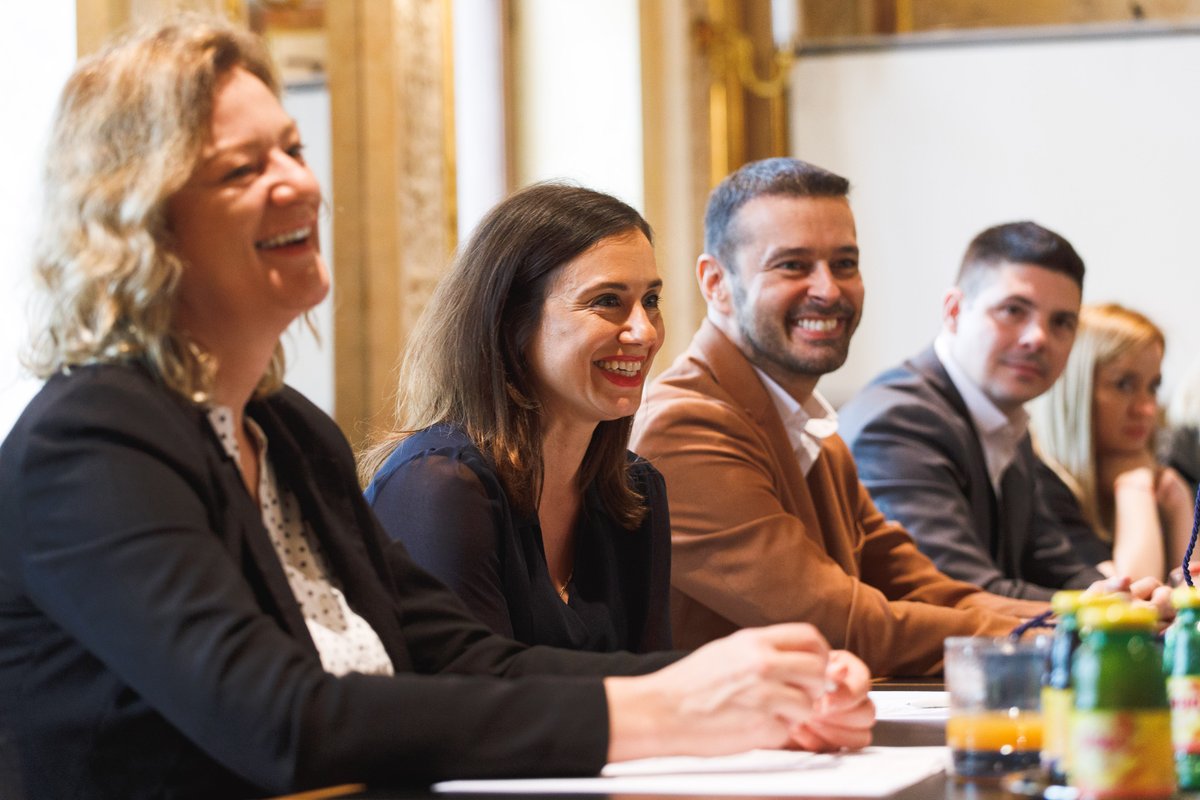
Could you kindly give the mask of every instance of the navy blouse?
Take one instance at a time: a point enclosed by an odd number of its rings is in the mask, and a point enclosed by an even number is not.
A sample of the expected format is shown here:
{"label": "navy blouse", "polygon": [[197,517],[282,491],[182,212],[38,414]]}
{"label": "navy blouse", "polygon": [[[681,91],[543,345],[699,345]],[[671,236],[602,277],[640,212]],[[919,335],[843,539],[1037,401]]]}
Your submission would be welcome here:
{"label": "navy blouse", "polygon": [[650,464],[630,453],[629,479],[636,490],[645,497],[648,511],[638,530],[625,529],[606,511],[594,486],[587,489],[575,533],[575,568],[570,582],[569,603],[562,602],[548,572],[537,514],[519,516],[510,505],[494,466],[458,426],[437,425],[404,439],[374,477],[365,494],[392,540],[392,550],[402,545],[411,557],[455,591],[478,618],[496,632],[526,643],[582,650],[647,652],[669,648],[670,525],[663,477]]}

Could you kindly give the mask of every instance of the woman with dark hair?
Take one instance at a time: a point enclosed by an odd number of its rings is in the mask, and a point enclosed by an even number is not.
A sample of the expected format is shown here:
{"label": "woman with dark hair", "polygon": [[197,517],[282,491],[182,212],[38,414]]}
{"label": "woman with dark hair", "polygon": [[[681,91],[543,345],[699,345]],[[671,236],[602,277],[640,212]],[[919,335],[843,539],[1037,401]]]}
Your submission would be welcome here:
{"label": "woman with dark hair", "polygon": [[670,647],[668,605],[670,541],[664,485],[658,471],[626,451],[633,415],[640,402],[643,383],[664,336],[659,304],[661,287],[647,223],[633,208],[608,195],[572,185],[546,183],[525,188],[491,210],[434,294],[407,349],[398,393],[397,426],[362,459],[362,478],[371,480],[366,495],[387,531],[420,563],[455,590],[479,619],[495,631],[527,643],[582,649],[652,651]]}
{"label": "woman with dark hair", "polygon": [[299,132],[279,103],[276,77],[260,40],[221,23],[187,18],[136,35],[79,64],[66,85],[53,129],[36,270],[45,303],[28,363],[46,382],[0,447],[0,794],[5,798],[244,798],[349,782],[399,786],[444,777],[593,774],[607,761],[676,753],[710,754],[793,744],[814,748],[864,745],[872,722],[866,669],[802,624],[744,631],[689,656],[580,653],[522,646],[479,625],[455,595],[398,551],[385,557],[386,538],[362,497],[350,450],[333,421],[282,382],[281,333],[325,296],[330,280],[316,237],[321,191],[303,159]]}

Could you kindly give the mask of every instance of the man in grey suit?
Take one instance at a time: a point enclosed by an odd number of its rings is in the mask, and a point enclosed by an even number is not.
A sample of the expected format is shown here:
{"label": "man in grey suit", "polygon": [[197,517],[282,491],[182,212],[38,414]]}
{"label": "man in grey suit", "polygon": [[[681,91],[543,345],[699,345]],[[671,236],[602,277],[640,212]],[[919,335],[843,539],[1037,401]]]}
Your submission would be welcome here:
{"label": "man in grey suit", "polygon": [[955,286],[947,292],[943,305],[943,328],[931,348],[878,377],[839,411],[840,429],[853,454],[861,477],[881,511],[904,526],[944,573],[1005,596],[1045,600],[1058,588],[1085,588],[1103,575],[1074,554],[1070,537],[1094,535],[1081,520],[1082,530],[1066,530],[1047,506],[1047,475],[1038,475],[1023,404],[1046,391],[1060,375],[1074,342],[1085,264],[1066,239],[1030,221],[993,226],[979,234],[967,248]]}

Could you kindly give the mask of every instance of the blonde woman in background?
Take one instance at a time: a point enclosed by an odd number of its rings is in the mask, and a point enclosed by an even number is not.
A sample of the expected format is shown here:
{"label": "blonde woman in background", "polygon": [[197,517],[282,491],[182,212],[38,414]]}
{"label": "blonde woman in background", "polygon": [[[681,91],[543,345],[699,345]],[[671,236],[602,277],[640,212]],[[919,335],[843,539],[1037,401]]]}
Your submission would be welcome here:
{"label": "blonde woman in background", "polygon": [[1159,417],[1157,400],[1165,342],[1162,331],[1142,314],[1115,304],[1084,306],[1075,344],[1063,374],[1052,389],[1031,405],[1032,428],[1044,468],[1062,480],[1047,479],[1048,501],[1060,516],[1082,515],[1095,531],[1095,540],[1073,542],[1078,550],[1107,574],[1162,577],[1180,562],[1190,529],[1191,512],[1190,491],[1178,471],[1158,465],[1152,447]]}

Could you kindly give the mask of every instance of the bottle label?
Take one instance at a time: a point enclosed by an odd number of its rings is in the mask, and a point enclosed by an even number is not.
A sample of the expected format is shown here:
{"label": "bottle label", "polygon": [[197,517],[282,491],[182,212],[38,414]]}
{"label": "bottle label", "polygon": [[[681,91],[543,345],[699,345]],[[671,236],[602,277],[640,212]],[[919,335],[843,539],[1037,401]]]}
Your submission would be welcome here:
{"label": "bottle label", "polygon": [[1070,689],[1062,689],[1046,686],[1041,691],[1042,714],[1044,725],[1044,731],[1042,753],[1042,762],[1049,769],[1066,773],[1066,758],[1068,747],[1070,717],[1074,692]]}
{"label": "bottle label", "polygon": [[1171,710],[1172,740],[1176,754],[1200,754],[1200,676],[1174,676],[1167,679],[1167,688]]}
{"label": "bottle label", "polygon": [[1108,711],[1077,710],[1072,714],[1070,749],[1070,783],[1079,789],[1081,795],[1094,798],[1168,798],[1175,792],[1175,771],[1171,743],[1170,712],[1164,708]]}

